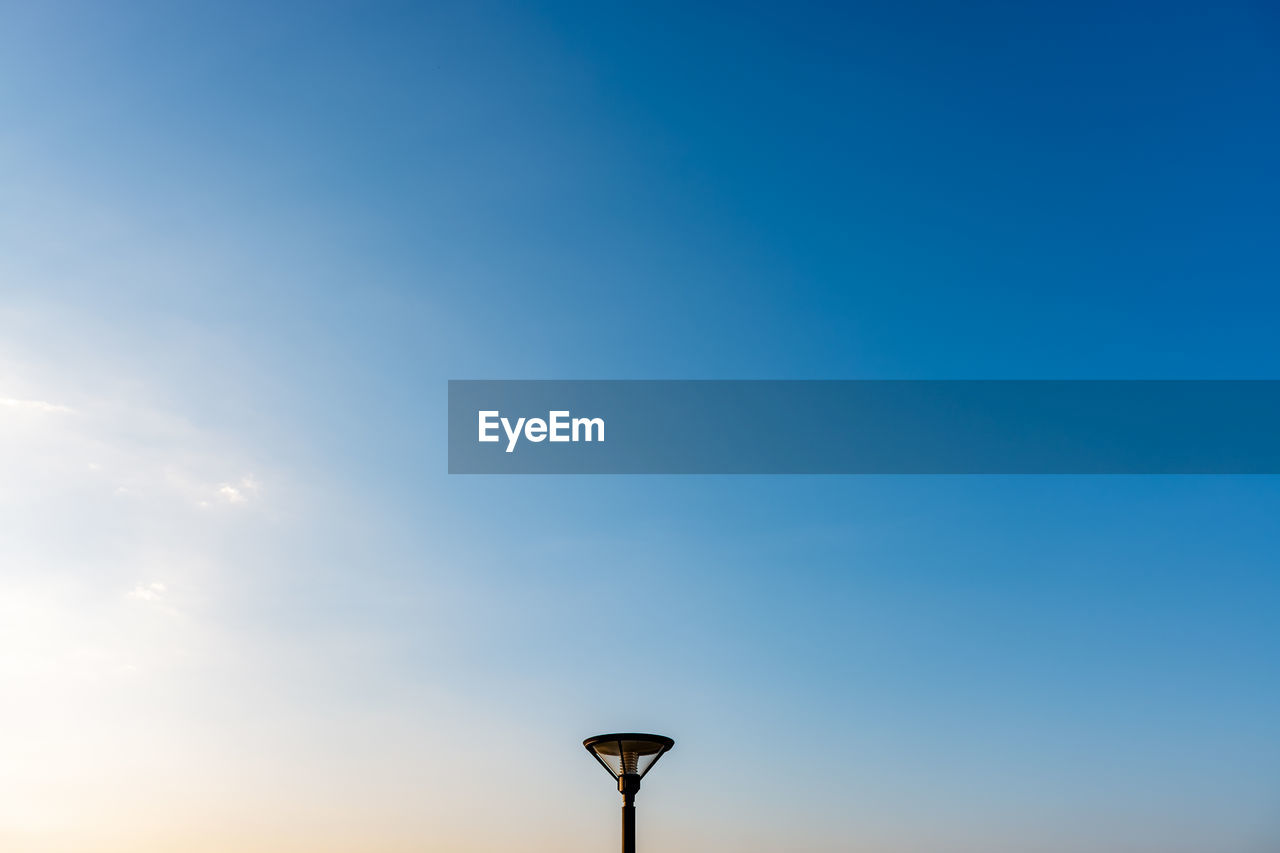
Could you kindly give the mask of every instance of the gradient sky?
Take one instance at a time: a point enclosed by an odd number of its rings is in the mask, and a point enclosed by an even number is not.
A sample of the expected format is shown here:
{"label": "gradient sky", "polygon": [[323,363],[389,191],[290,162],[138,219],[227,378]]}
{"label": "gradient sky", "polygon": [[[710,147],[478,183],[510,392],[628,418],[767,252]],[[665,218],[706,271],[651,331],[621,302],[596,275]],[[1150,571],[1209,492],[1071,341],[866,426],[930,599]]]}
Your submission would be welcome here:
{"label": "gradient sky", "polygon": [[650,850],[835,853],[1268,853],[1279,837],[1280,488],[1275,478],[975,477],[447,477],[444,385],[449,378],[1280,378],[1280,17],[1267,3],[802,5],[45,3],[3,5],[0,32],[0,848],[27,853],[288,853],[523,850],[586,853],[616,844],[618,795],[578,742],[602,730],[657,730],[678,740],[639,795],[641,845]]}

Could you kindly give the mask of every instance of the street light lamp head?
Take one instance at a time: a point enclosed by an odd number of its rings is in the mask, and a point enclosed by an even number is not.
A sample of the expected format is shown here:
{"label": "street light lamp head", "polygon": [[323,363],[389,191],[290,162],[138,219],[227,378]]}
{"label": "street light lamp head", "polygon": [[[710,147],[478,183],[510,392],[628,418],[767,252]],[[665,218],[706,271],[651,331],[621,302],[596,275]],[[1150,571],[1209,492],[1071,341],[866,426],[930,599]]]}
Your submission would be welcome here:
{"label": "street light lamp head", "polygon": [[673,747],[674,742],[671,738],[659,735],[636,733],[615,733],[592,737],[584,740],[584,746],[617,781],[619,791],[629,798],[639,789],[640,781],[664,753]]}
{"label": "street light lamp head", "polygon": [[615,733],[595,736],[584,740],[583,745],[610,774],[617,781],[619,792],[623,795],[622,818],[622,853],[635,853],[636,847],[635,818],[635,795],[640,787],[640,782],[662,755],[675,745],[671,738],[659,735],[636,733]]}

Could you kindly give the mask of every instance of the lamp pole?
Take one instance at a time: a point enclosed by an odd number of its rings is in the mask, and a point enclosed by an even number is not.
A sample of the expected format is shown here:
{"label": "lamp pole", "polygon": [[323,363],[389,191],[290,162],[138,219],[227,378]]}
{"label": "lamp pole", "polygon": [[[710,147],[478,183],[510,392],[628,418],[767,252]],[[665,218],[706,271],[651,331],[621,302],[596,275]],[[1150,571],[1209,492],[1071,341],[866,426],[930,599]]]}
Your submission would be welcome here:
{"label": "lamp pole", "polygon": [[627,797],[622,808],[622,853],[635,853],[636,848],[635,831],[635,816],[634,797]]}
{"label": "lamp pole", "polygon": [[639,776],[634,774],[624,774],[618,779],[619,791],[623,794],[622,817],[622,853],[635,853],[636,849],[635,830],[635,795],[639,788]]}

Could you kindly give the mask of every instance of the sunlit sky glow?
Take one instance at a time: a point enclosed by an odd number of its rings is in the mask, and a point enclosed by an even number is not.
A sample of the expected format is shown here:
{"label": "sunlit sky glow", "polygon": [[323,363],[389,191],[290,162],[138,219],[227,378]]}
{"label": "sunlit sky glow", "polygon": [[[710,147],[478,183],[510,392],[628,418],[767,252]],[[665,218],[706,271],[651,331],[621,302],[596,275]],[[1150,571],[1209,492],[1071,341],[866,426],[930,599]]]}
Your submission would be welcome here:
{"label": "sunlit sky glow", "polygon": [[678,740],[639,795],[641,846],[656,851],[935,853],[1268,853],[1278,837],[1280,493],[1274,477],[450,478],[444,473],[447,378],[1277,378],[1280,23],[1266,4],[1107,4],[772,6],[653,4],[211,4],[46,2],[5,10],[0,35],[0,849],[22,853],[597,851],[616,844],[618,795],[578,743],[601,730],[657,730]]}

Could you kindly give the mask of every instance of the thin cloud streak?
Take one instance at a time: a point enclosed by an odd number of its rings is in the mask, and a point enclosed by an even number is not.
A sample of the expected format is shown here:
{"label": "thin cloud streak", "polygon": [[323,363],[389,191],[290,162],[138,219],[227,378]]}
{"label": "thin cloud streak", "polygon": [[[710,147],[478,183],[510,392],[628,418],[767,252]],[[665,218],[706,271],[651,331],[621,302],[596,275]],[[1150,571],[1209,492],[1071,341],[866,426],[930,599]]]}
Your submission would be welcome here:
{"label": "thin cloud streak", "polygon": [[41,400],[33,400],[8,397],[0,397],[0,407],[11,409],[48,414],[74,414],[75,410],[70,407]]}

